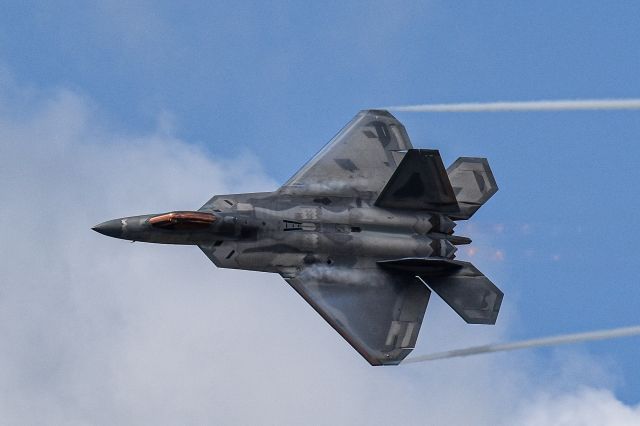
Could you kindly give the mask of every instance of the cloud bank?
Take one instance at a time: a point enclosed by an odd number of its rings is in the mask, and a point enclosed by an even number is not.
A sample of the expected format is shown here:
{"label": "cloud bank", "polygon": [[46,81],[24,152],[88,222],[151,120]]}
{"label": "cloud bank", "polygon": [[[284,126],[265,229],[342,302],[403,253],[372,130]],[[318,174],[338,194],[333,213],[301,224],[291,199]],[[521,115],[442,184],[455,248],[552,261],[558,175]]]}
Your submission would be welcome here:
{"label": "cloud bank", "polygon": [[[120,130],[91,100],[66,89],[47,91],[20,87],[4,76],[0,82],[0,219],[2,230],[0,266],[0,416],[3,424],[319,424],[628,424],[640,422],[640,409],[619,402],[610,390],[599,388],[599,374],[551,372],[544,384],[532,379],[536,373],[530,358],[504,355],[396,368],[370,368],[341,338],[276,275],[216,269],[197,248],[147,245],[105,238],[89,230],[96,223],[112,217],[198,207],[215,193],[269,190],[276,187],[255,158],[217,158],[196,145],[177,138],[164,124],[141,134]],[[506,332],[507,314],[499,328],[481,328],[465,326],[441,301],[431,301],[418,350],[499,340]],[[577,359],[570,354],[562,357],[561,365],[573,365]]]}

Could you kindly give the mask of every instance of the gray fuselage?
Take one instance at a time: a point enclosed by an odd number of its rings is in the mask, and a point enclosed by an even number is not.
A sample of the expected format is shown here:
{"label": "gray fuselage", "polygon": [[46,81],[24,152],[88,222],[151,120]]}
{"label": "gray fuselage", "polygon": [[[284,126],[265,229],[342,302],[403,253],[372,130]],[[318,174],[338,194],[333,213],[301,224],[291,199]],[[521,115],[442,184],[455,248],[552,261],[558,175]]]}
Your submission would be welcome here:
{"label": "gray fuselage", "polygon": [[[194,226],[188,223],[169,226],[159,226],[149,223],[152,219],[166,214],[135,216],[113,220],[96,226],[96,230],[110,236],[135,241],[169,244],[191,244],[200,246],[218,267],[285,273],[290,269],[302,264],[325,263],[331,265],[367,267],[357,263],[365,259],[370,263],[383,259],[433,256],[453,258],[456,250],[454,244],[467,244],[469,239],[452,236],[455,223],[446,216],[422,211],[407,211],[378,208],[360,199],[333,197],[308,198],[284,196],[273,193],[254,193],[215,197],[195,214],[209,214],[214,216],[211,223]],[[190,212],[175,212],[172,214],[190,214]]]}

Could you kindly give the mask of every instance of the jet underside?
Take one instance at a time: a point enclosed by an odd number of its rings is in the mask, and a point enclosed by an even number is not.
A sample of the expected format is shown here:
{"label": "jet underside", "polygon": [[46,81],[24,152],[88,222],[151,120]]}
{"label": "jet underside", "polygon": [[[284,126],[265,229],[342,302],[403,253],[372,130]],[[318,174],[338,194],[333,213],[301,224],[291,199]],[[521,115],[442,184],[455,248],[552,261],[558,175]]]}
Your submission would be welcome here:
{"label": "jet underside", "polygon": [[217,267],[278,273],[335,329],[372,365],[398,364],[415,345],[431,292],[435,291],[468,323],[495,324],[503,293],[470,263],[454,260],[457,245],[471,243],[469,237],[454,235],[455,220],[466,220],[498,190],[486,159],[462,157],[445,170],[438,151],[413,149],[403,126],[387,111],[362,111],[321,151],[281,188],[275,192],[220,195],[212,198],[196,212],[177,212],[129,217],[103,223],[93,229],[107,235],[135,241],[198,245]]}

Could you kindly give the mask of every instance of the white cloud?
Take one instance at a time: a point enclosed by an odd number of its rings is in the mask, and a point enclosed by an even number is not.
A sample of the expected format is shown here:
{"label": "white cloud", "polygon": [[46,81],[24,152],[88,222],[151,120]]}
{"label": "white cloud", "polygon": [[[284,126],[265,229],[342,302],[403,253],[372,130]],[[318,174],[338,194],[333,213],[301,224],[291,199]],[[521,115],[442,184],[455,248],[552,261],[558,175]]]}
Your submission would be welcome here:
{"label": "white cloud", "polygon": [[[118,216],[198,207],[215,193],[268,190],[277,186],[261,169],[255,158],[218,159],[170,134],[170,125],[138,136],[118,133],[91,101],[67,90],[44,92],[20,88],[5,79],[0,84],[0,220],[2,234],[0,249],[0,415],[3,424],[498,424],[515,416],[523,421],[544,420],[562,410],[586,410],[594,397],[605,408],[639,419],[638,410],[619,403],[611,393],[590,389],[574,392],[584,379],[578,378],[555,399],[541,397],[528,405],[529,394],[543,394],[530,378],[531,364],[526,356],[499,355],[393,368],[371,368],[277,276],[266,274],[216,269],[197,248],[133,244],[100,236],[89,229],[95,223]],[[416,351],[443,349],[456,343],[475,344],[503,337],[508,314],[496,328],[467,326],[434,296]]]}
{"label": "white cloud", "polygon": [[537,397],[524,407],[521,414],[513,423],[524,426],[545,425],[568,426],[596,426],[605,425],[628,426],[638,425],[640,421],[640,404],[634,407],[623,404],[608,390],[602,389],[584,388],[574,393],[561,395],[552,395],[544,394]]}

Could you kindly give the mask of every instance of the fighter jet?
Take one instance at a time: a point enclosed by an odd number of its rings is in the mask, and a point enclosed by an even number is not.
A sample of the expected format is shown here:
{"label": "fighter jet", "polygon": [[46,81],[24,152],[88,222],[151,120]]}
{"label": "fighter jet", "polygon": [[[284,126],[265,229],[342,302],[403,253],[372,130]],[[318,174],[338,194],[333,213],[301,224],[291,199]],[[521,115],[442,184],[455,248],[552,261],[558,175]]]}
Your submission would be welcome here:
{"label": "fighter jet", "polygon": [[457,245],[472,243],[468,237],[454,235],[455,221],[468,219],[499,189],[486,159],[462,157],[445,169],[438,150],[413,148],[404,126],[389,112],[382,110],[366,110],[360,112],[317,154],[277,191],[269,192],[216,195],[196,211],[182,211],[126,217],[101,223],[92,229],[104,235],[134,241],[167,244],[197,245],[217,267],[278,273],[357,351],[372,365],[397,365],[414,349],[430,296],[433,291],[469,324],[495,324],[504,294],[485,276],[469,262],[454,260]]}

